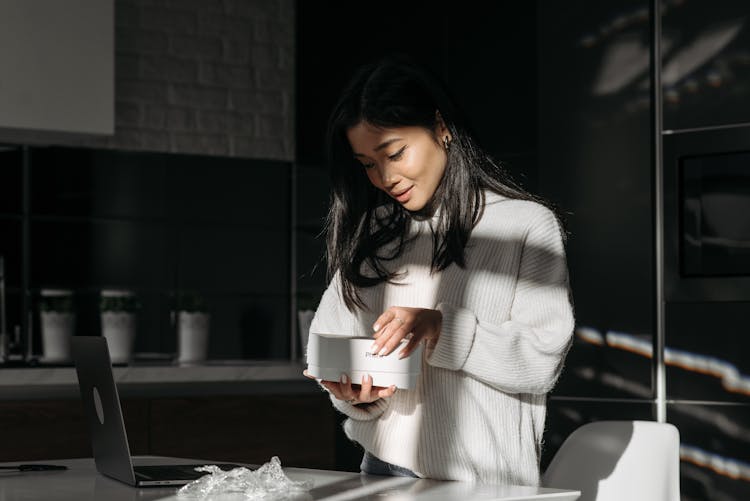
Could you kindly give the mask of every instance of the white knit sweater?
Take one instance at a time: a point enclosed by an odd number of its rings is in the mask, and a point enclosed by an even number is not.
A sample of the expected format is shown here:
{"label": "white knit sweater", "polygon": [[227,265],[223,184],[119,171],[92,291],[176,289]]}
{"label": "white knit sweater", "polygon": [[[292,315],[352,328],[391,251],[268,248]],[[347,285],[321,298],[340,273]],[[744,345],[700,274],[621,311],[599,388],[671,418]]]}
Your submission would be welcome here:
{"label": "white knit sweater", "polygon": [[372,311],[349,312],[343,302],[338,274],[326,290],[310,327],[310,332],[349,336],[371,336],[374,320],[390,306],[399,306],[438,309],[444,314],[441,334],[433,350],[425,352],[421,374],[414,390],[398,390],[392,397],[364,406],[354,406],[330,396],[335,408],[349,416],[344,425],[347,436],[384,461],[410,469],[422,477],[538,486],[540,448],[545,420],[546,396],[558,377],[573,334],[574,321],[563,242],[558,222],[551,211],[538,203],[510,199],[488,192],[484,215],[471,234],[466,249],[466,269],[453,265],[431,276],[429,270],[432,255],[431,220],[410,222],[409,232],[420,236],[397,260],[388,262],[389,268],[408,272],[397,285],[385,284],[361,289],[362,298]]}

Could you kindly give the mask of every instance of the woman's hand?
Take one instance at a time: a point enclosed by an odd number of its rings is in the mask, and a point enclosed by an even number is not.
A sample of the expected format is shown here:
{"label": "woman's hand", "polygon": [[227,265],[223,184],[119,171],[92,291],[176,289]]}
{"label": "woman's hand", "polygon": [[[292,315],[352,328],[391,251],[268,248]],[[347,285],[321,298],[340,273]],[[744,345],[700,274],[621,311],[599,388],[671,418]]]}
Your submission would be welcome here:
{"label": "woman's hand", "polygon": [[429,345],[434,345],[439,337],[442,325],[442,313],[438,310],[404,307],[391,307],[378,318],[373,326],[375,341],[371,348],[371,352],[384,356],[389,354],[400,344],[403,339],[408,338],[409,342],[399,353],[399,359],[409,356],[422,340]]}
{"label": "woman's hand", "polygon": [[[323,386],[338,399],[345,401],[353,405],[373,402],[381,398],[386,398],[392,396],[396,390],[396,386],[382,387],[372,385],[372,377],[369,375],[363,377],[360,385],[353,384],[347,374],[342,374],[340,382],[320,381],[320,384]],[[304,370],[302,374],[311,379],[317,379]]]}

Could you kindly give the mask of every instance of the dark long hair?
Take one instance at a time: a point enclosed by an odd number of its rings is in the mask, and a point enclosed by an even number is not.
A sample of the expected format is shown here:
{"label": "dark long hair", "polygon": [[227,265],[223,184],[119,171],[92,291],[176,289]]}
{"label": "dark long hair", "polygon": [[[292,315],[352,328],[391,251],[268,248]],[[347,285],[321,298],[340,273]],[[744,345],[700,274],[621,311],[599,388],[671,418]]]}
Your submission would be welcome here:
{"label": "dark long hair", "polygon": [[[385,263],[398,257],[407,245],[406,234],[409,218],[430,215],[436,205],[440,206],[433,238],[432,272],[441,271],[453,263],[465,268],[464,249],[473,228],[481,217],[485,202],[484,189],[490,190],[508,198],[535,201],[557,212],[551,204],[527,192],[513,181],[501,164],[493,159],[475,142],[461,116],[439,80],[412,62],[401,58],[388,58],[360,68],[344,90],[329,119],[327,133],[328,158],[331,178],[331,200],[325,228],[326,234],[329,279],[339,272],[344,300],[349,310],[366,307],[357,291],[357,287],[370,287],[396,278],[396,273],[387,270]],[[433,134],[437,124],[437,111],[452,136],[444,175],[430,203],[420,212],[411,212],[371,184],[363,168],[355,159],[346,135],[347,130],[361,122],[384,128],[419,126]]]}

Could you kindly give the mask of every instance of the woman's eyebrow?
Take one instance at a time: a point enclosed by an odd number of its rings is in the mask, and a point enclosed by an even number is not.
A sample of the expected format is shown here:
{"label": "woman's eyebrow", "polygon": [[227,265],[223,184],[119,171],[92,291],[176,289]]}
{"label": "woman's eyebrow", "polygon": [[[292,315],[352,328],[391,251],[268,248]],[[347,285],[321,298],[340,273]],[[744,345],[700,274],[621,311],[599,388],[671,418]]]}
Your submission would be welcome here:
{"label": "woman's eyebrow", "polygon": [[[400,140],[402,140],[402,138],[393,138],[385,141],[380,144],[374,148],[375,153],[376,152],[380,150],[381,150],[391,144]],[[354,152],[353,155],[355,157],[359,157],[366,156],[363,154]]]}
{"label": "woman's eyebrow", "polygon": [[378,151],[397,141],[401,140],[401,138],[393,138],[388,140],[387,140],[377,146],[374,150],[374,151]]}

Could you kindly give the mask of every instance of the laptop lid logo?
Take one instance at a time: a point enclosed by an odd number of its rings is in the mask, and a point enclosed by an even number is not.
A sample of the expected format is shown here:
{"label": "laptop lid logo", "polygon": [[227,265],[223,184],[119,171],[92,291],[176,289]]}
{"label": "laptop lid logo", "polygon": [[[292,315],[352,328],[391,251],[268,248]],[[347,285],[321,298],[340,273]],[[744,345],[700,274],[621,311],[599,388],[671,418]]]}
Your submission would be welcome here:
{"label": "laptop lid logo", "polygon": [[95,385],[93,388],[93,394],[94,404],[97,416],[100,424],[104,425],[104,416],[102,402],[98,390]]}

